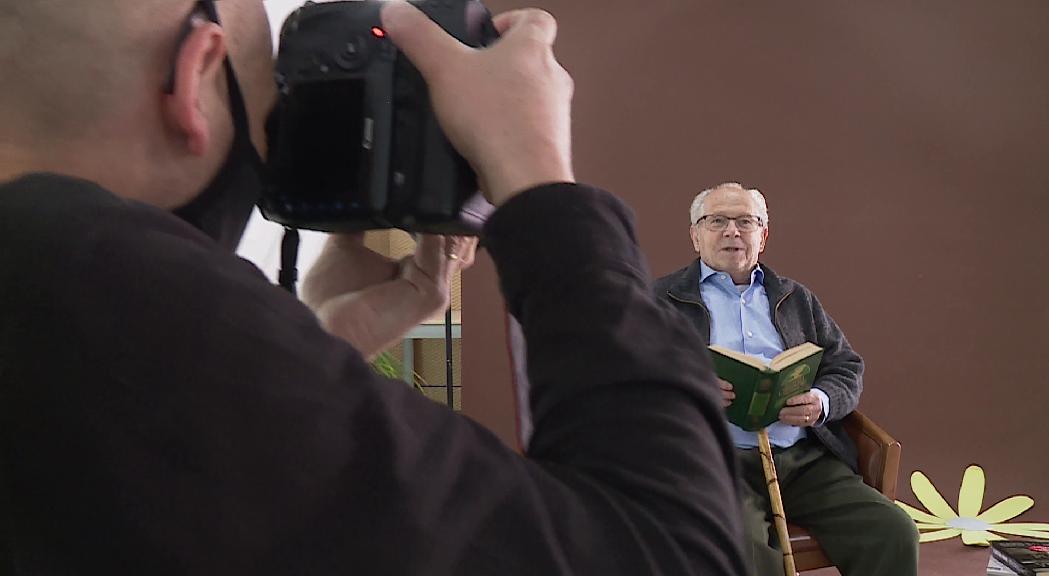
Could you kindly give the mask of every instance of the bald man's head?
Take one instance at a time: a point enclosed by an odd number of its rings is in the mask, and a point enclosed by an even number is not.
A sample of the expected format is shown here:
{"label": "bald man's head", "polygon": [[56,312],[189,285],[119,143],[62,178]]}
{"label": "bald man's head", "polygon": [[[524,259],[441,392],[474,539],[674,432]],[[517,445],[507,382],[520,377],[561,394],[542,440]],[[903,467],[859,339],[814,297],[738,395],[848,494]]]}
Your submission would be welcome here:
{"label": "bald man's head", "polygon": [[[85,133],[114,113],[119,114],[135,94],[155,91],[167,81],[181,29],[195,4],[194,0],[0,0],[0,75],[4,87],[0,99],[4,107],[0,114],[17,111],[22,124],[31,123],[45,134],[74,136]],[[260,0],[220,0],[217,4],[223,17],[229,50],[249,77],[268,74],[268,62],[258,56],[269,52],[269,31]]]}
{"label": "bald man's head", "polygon": [[[93,179],[124,195],[133,195],[143,182],[154,182],[160,188],[180,189],[179,194],[164,194],[170,198],[186,198],[189,186],[202,186],[228,153],[232,127],[224,61],[232,62],[247,105],[253,139],[258,147],[263,143],[263,121],[275,97],[269,24],[261,0],[217,0],[221,26],[211,23],[196,9],[196,0],[0,0],[0,120],[0,180],[29,171],[55,171]],[[165,89],[174,72],[177,78],[175,94],[168,94]],[[171,204],[161,199],[149,198],[159,204]]]}
{"label": "bald man's head", "polygon": [[1,114],[15,116],[15,125],[36,131],[32,136],[41,138],[82,136],[120,110],[130,95],[162,85],[173,53],[182,22],[193,6],[193,0],[99,0],[71,2],[67,0],[0,0],[0,67],[5,88],[0,96]]}

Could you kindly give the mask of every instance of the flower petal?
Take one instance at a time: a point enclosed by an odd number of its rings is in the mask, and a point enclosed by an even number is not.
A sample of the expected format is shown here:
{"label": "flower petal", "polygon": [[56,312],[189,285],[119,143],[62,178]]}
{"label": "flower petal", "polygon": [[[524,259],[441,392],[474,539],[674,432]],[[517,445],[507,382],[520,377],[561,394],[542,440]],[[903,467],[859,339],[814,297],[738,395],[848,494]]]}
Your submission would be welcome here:
{"label": "flower petal", "polygon": [[953,528],[949,528],[947,529],[920,534],[919,541],[921,543],[944,540],[955,537],[961,534],[961,530]]}
{"label": "flower petal", "polygon": [[916,526],[919,531],[924,530],[940,530],[949,527],[942,523],[930,524],[917,522]]}
{"label": "flower petal", "polygon": [[996,504],[975,518],[991,524],[1002,522],[1014,518],[1033,506],[1034,502],[1029,496],[1021,495],[1010,497]]}
{"label": "flower petal", "polygon": [[957,518],[957,515],[946,501],[923,473],[919,471],[915,471],[911,477],[911,487],[914,494],[923,505],[934,515],[945,521],[952,519]]}
{"label": "flower petal", "polygon": [[971,465],[965,470],[959,492],[958,503],[958,515],[962,517],[976,517],[980,512],[983,502],[985,487],[985,475],[983,469],[976,465]]}
{"label": "flower petal", "polygon": [[970,546],[989,546],[989,541],[994,540],[1004,540],[1004,538],[987,531],[983,531],[963,530],[961,535],[963,543]]}
{"label": "flower petal", "polygon": [[1036,524],[1033,526],[1038,526],[1045,527],[1041,529],[1024,526],[1018,524],[1011,524],[993,525],[988,528],[992,531],[1007,534],[1026,537],[1044,539],[1049,539],[1049,525],[1043,524]]}
{"label": "flower petal", "polygon": [[923,522],[931,524],[937,524],[941,527],[946,527],[945,521],[930,514],[899,501],[894,502],[909,515],[913,519],[917,522]]}
{"label": "flower petal", "polygon": [[1011,527],[1032,530],[1040,530],[1049,531],[1049,523],[1018,522],[1014,523],[991,525],[989,529],[996,530],[1000,527]]}

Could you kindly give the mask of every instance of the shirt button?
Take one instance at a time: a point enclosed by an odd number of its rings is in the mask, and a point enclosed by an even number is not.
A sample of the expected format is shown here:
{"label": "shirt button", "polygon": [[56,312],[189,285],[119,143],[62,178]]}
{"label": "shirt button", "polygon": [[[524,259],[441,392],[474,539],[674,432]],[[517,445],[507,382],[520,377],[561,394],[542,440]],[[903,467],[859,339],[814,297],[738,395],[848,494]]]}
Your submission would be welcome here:
{"label": "shirt button", "polygon": [[747,337],[753,337],[753,332],[749,331],[745,334],[747,334]]}

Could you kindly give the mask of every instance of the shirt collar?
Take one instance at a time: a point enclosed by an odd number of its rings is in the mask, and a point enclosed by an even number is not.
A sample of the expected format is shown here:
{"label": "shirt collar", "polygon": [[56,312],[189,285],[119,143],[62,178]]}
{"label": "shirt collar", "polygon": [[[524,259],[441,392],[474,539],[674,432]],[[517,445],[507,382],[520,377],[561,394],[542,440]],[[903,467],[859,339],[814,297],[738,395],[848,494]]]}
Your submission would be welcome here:
{"label": "shirt collar", "polygon": [[[719,273],[710,267],[700,259],[700,282],[701,284],[714,275]],[[764,285],[764,278],[765,274],[760,264],[759,263],[752,272],[751,277],[751,285],[757,284],[760,285]]]}

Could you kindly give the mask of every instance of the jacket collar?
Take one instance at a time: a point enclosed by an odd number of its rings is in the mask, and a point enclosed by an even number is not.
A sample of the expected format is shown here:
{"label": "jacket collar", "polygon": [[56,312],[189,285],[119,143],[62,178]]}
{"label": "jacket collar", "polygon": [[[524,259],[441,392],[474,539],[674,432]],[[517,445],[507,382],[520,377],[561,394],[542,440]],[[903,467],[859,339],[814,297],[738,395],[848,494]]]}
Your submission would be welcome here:
{"label": "jacket collar", "polygon": [[790,279],[778,276],[771,268],[764,264],[760,264],[764,272],[764,283],[766,294],[771,306],[775,307],[782,299],[790,295],[796,289],[796,283]]}
{"label": "jacket collar", "polygon": [[[725,274],[708,266],[700,260],[700,284],[702,285],[706,280],[712,276],[717,275],[725,276]],[[750,283],[756,283],[760,285],[764,285],[764,266],[759,265],[752,270],[749,277]]]}
{"label": "jacket collar", "polygon": [[700,295],[700,259],[696,258],[690,265],[677,271],[669,285],[667,291],[670,296],[678,300],[694,303],[703,306],[702,299]]}
{"label": "jacket collar", "polygon": [[[667,290],[669,295],[678,300],[694,303],[704,306],[700,294],[700,280],[701,270],[700,259],[696,258],[690,265],[676,272]],[[773,306],[794,291],[796,285],[792,280],[778,276],[773,269],[765,264],[759,262],[764,274],[763,282],[769,301]]]}

